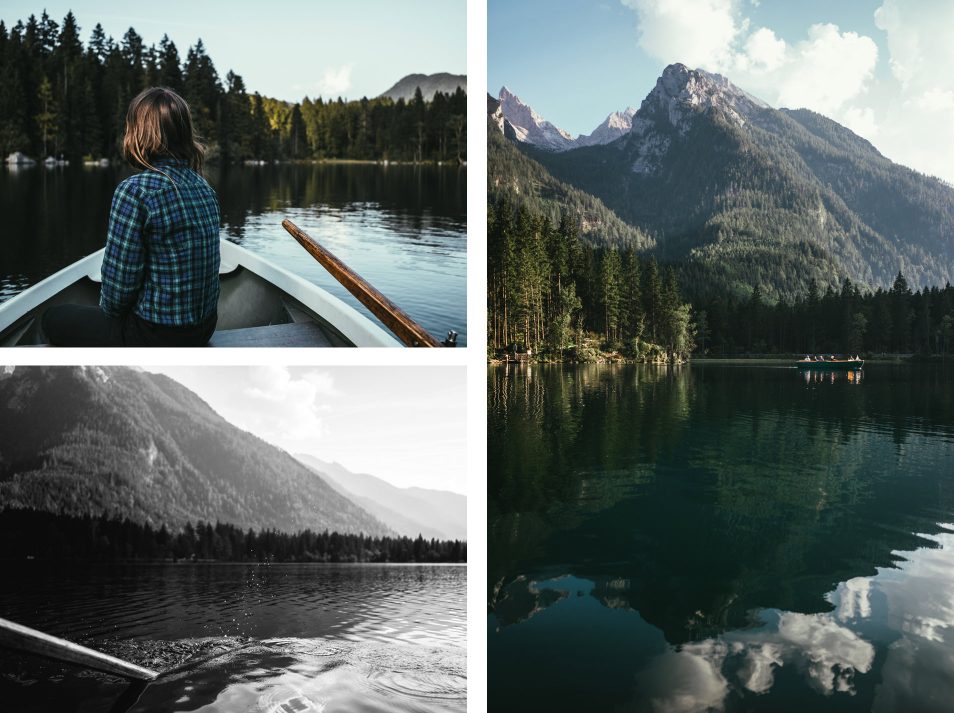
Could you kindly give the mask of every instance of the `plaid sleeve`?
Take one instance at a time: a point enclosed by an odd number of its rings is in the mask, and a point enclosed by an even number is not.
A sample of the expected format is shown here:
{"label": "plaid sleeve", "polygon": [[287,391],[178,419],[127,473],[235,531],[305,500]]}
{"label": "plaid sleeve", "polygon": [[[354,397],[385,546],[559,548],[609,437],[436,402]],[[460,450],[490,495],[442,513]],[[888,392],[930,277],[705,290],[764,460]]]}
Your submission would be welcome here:
{"label": "plaid sleeve", "polygon": [[143,239],[143,231],[148,215],[140,189],[127,180],[119,184],[114,194],[111,207],[105,253],[102,268],[102,279],[100,303],[101,309],[109,316],[120,317],[130,310],[134,305],[142,280],[146,257]]}

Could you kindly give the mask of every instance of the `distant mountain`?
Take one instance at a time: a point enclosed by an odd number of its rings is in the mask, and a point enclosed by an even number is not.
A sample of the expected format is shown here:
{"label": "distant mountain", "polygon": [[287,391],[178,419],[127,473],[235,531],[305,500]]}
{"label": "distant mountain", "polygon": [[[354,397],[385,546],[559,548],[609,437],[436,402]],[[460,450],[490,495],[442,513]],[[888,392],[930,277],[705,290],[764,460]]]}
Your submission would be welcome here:
{"label": "distant mountain", "polygon": [[0,502],[4,507],[25,508],[75,515],[108,513],[140,522],[175,525],[198,520],[227,522],[242,528],[275,528],[289,533],[304,528],[391,535],[394,531],[326,483],[285,452],[228,423],[195,394],[168,377],[120,367],[18,367],[0,371]]}
{"label": "distant mountain", "polygon": [[379,96],[388,97],[396,101],[402,98],[406,101],[412,99],[417,88],[420,87],[425,100],[431,101],[437,91],[446,94],[453,94],[459,86],[465,93],[467,89],[467,82],[466,75],[456,75],[445,73],[438,73],[430,75],[418,74],[411,74],[404,77],[389,89]]}
{"label": "distant mountain", "polygon": [[629,133],[632,127],[632,121],[637,109],[629,107],[622,112],[613,112],[592,132],[588,135],[583,135],[577,138],[577,146],[600,145],[610,143]]}
{"label": "distant mountain", "polygon": [[591,134],[575,137],[544,119],[504,86],[500,91],[497,102],[500,112],[498,123],[500,130],[509,138],[546,150],[559,152],[581,147],[605,144],[616,140],[630,131],[636,109],[628,108],[621,112],[612,112]]}
{"label": "distant mountain", "polygon": [[503,117],[509,126],[510,130],[505,129],[505,134],[510,133],[518,141],[536,146],[547,150],[562,151],[570,149],[575,145],[575,141],[571,134],[544,119],[504,86],[499,92],[499,105]]}
{"label": "distant mountain", "polygon": [[298,459],[334,487],[400,534],[415,538],[419,533],[426,538],[453,539],[465,540],[467,536],[466,521],[466,497],[453,492],[418,488],[400,488],[372,475],[351,472],[338,463],[330,463],[305,454],[296,454]]}
{"label": "distant mountain", "polygon": [[563,214],[571,216],[580,230],[581,235],[594,244],[622,246],[632,245],[645,249],[653,245],[652,239],[639,229],[624,222],[598,198],[557,179],[539,162],[520,150],[512,134],[505,138],[505,121],[498,101],[488,94],[488,162],[487,185],[488,197],[492,202],[505,198],[534,212],[548,217],[555,226]]}
{"label": "distant mountain", "polygon": [[[675,64],[666,68],[631,120],[630,131],[610,143],[559,150],[511,136],[511,142],[555,180],[597,198],[624,223],[654,237],[653,251],[662,259],[680,263],[693,291],[733,291],[744,296],[758,283],[767,297],[804,296],[812,278],[822,287],[839,285],[845,277],[860,285],[887,285],[901,269],[912,286],[941,285],[954,277],[954,188],[889,161],[869,143],[838,123],[808,110],[775,110],[721,76]],[[489,171],[504,186],[509,180],[490,165]]]}

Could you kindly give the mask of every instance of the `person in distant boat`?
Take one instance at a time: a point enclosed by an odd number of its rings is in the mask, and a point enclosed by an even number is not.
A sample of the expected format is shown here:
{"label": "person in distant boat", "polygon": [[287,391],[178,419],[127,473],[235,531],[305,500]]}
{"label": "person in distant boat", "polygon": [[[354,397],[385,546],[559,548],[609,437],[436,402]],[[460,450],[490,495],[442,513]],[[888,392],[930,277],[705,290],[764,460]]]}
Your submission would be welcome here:
{"label": "person in distant boat", "polygon": [[195,134],[188,104],[177,93],[163,86],[146,89],[133,99],[128,107],[122,151],[127,161],[141,171],[121,182],[114,191],[108,226],[99,306],[60,305],[49,308],[42,318],[42,328],[50,343],[61,346],[204,346],[213,334],[217,319],[220,256],[219,241],[220,210],[217,195],[201,174],[205,149]]}

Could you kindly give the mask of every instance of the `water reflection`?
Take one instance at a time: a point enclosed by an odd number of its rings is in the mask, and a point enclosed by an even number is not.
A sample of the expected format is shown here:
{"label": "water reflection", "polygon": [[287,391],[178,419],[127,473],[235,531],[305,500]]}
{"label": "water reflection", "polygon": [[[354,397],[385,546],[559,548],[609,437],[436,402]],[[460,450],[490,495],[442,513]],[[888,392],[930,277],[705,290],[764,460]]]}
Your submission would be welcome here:
{"label": "water reflection", "polygon": [[[327,165],[273,165],[257,167],[210,167],[207,177],[219,196],[222,219],[222,235],[327,289],[367,315],[366,309],[324,271],[281,229],[281,219],[290,217],[433,333],[441,337],[450,329],[460,332],[459,344],[466,344],[466,170],[455,168],[331,164]],[[112,189],[131,171],[119,168],[46,170],[36,167],[13,173],[0,169],[0,207],[4,216],[3,258],[0,262],[0,302],[104,245]]]}
{"label": "water reflection", "polygon": [[[954,516],[954,376],[941,369],[866,368],[862,382],[844,373],[808,384],[790,369],[714,367],[670,368],[596,365],[579,367],[492,368],[489,389],[489,670],[492,709],[517,710],[529,700],[552,709],[685,710],[801,710],[831,700],[849,709],[868,710],[876,701],[906,701],[918,710],[921,678],[946,691],[954,682],[954,667],[940,669],[921,653],[927,649],[947,665],[952,656],[954,541],[941,524]],[[906,673],[885,667],[896,659],[908,661]]]}
{"label": "water reflection", "polygon": [[802,377],[806,385],[834,384],[840,381],[846,381],[850,384],[860,385],[863,377],[863,369],[838,371],[836,370],[800,370],[799,373]]}
{"label": "water reflection", "polygon": [[[36,562],[10,570],[0,589],[0,615],[167,673],[144,691],[135,710],[273,711],[370,710],[464,710],[466,690],[466,568],[457,566],[321,565],[171,565],[71,568],[51,568]],[[5,652],[0,657],[0,700],[18,711],[74,710],[81,700],[86,711],[108,710],[126,686],[113,678]]]}

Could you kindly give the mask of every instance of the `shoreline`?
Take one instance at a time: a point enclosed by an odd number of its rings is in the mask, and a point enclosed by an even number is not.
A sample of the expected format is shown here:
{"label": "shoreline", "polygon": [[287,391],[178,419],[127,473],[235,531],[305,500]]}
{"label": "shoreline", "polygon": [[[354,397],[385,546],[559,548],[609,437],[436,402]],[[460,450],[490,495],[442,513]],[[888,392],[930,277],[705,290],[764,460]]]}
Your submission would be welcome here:
{"label": "shoreline", "polygon": [[67,562],[72,566],[87,568],[91,566],[128,566],[132,565],[155,566],[194,566],[198,565],[233,566],[297,566],[302,565],[335,566],[463,566],[467,566],[467,561],[451,562],[371,562],[367,561],[359,562],[284,561],[278,562],[271,562],[227,560],[188,560],[156,559],[88,560],[24,558],[0,559],[0,563],[7,565],[61,565]]}
{"label": "shoreline", "polygon": [[[494,366],[517,364],[530,364],[534,365],[551,364],[570,364],[574,365],[593,364],[643,364],[661,366],[678,366],[696,364],[722,364],[785,365],[794,367],[797,361],[801,361],[804,355],[798,355],[710,356],[693,356],[685,360],[671,361],[650,361],[624,357],[620,355],[607,354],[596,360],[561,359],[544,356],[524,359],[487,358],[487,366]],[[868,356],[861,356],[865,363],[880,364],[895,364],[902,365],[932,363],[943,364],[954,360],[954,355],[926,355],[897,353]]]}
{"label": "shoreline", "polygon": [[[237,166],[258,167],[281,165],[375,165],[384,167],[397,166],[412,166],[442,168],[466,169],[468,164],[467,159],[460,162],[454,159],[448,160],[427,160],[423,161],[378,159],[319,158],[305,159],[281,159],[277,160],[249,159],[224,162],[214,158],[206,160],[206,166],[227,167]],[[83,168],[87,169],[121,167],[127,164],[121,159],[99,159],[92,161],[81,161],[60,163],[47,165],[41,161],[34,161],[32,163],[2,164],[7,168],[14,171],[30,168]]]}

